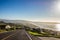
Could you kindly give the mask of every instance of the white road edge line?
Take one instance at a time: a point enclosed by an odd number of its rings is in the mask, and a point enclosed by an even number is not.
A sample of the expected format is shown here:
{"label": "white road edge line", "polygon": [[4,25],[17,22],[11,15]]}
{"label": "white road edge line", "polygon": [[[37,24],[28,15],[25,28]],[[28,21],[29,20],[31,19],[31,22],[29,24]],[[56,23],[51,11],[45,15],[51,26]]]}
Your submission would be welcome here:
{"label": "white road edge line", "polygon": [[29,39],[32,40],[32,39],[27,32],[25,32]]}

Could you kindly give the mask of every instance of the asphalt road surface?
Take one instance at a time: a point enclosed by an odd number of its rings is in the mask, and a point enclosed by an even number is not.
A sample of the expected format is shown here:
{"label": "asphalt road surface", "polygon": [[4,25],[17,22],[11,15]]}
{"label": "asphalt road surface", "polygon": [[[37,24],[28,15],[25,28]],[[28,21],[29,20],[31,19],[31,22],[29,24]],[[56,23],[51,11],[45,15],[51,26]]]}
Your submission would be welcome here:
{"label": "asphalt road surface", "polygon": [[9,31],[11,32],[0,33],[0,40],[41,40],[39,38],[29,35],[25,30],[21,29],[22,30]]}
{"label": "asphalt road surface", "polygon": [[60,40],[60,38],[48,37],[38,37],[42,40]]}

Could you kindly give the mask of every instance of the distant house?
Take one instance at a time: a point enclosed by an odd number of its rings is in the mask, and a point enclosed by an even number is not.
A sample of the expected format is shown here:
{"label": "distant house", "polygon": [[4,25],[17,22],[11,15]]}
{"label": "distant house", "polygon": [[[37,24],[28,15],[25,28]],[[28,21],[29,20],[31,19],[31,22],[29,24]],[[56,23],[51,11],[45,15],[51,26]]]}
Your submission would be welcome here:
{"label": "distant house", "polygon": [[5,28],[6,29],[12,28],[11,27],[10,25],[6,25]]}

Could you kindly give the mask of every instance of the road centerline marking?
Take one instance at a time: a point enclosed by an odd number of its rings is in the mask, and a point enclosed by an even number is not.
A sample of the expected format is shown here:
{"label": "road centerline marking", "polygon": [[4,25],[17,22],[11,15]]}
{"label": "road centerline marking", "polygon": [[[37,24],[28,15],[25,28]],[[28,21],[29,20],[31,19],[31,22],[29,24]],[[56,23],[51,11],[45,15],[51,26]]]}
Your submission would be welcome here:
{"label": "road centerline marking", "polygon": [[17,32],[6,37],[0,40],[4,40],[14,35],[20,31]]}

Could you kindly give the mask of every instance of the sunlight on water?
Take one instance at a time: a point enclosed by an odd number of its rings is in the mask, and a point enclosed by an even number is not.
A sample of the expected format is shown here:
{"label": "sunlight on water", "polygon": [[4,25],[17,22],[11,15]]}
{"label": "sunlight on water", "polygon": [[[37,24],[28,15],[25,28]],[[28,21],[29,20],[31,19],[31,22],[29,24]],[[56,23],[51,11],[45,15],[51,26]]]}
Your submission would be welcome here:
{"label": "sunlight on water", "polygon": [[56,24],[56,30],[59,31],[60,31],[60,24]]}

